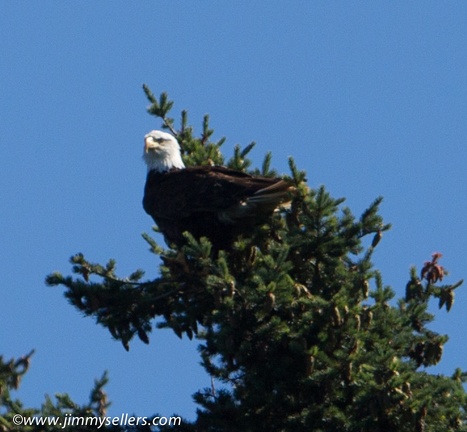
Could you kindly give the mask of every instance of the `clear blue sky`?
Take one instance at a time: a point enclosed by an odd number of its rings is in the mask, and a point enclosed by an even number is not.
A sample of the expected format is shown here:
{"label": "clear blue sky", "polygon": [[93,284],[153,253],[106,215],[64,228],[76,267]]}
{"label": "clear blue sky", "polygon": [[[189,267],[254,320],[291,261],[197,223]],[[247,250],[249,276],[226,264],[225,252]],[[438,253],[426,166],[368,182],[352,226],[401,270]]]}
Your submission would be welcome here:
{"label": "clear blue sky", "polygon": [[[79,404],[86,401],[94,379],[109,370],[110,415],[127,413],[196,416],[191,394],[211,383],[197,362],[196,342],[184,342],[168,331],[153,331],[149,347],[135,339],[128,354],[106,331],[68,305],[60,288],[45,287],[44,276],[55,270],[70,274],[69,257],[79,251],[96,263],[116,258],[120,276],[142,267],[149,278],[157,276],[157,263],[140,234],[151,230],[152,221],[140,206],[146,170],[141,159],[144,133],[161,125],[145,112],[147,102],[140,85],[147,83],[156,94],[165,90],[175,102],[174,115],[187,108],[192,123],[200,130],[203,115],[209,112],[216,139],[226,135],[225,154],[230,155],[234,145],[257,141],[253,160],[259,165],[265,152],[272,150],[276,169],[287,173],[287,157],[293,154],[300,168],[307,171],[310,186],[326,185],[334,197],[343,197],[357,216],[379,195],[386,197],[381,212],[393,226],[378,247],[373,261],[387,283],[402,297],[411,264],[419,267],[435,250],[445,254],[441,262],[450,272],[450,284],[467,275],[466,241],[467,187],[467,2],[366,2],[244,1],[228,2],[150,1],[129,2],[5,1],[0,2],[0,127],[1,183],[0,225],[2,312],[0,316],[0,353],[7,358],[20,356],[36,348],[30,370],[16,395],[29,406],[40,406],[45,394],[68,392]],[[432,308],[437,317],[431,329],[450,336],[442,363],[432,371],[451,374],[457,365],[467,370],[466,286],[456,291],[456,301],[450,313]]]}

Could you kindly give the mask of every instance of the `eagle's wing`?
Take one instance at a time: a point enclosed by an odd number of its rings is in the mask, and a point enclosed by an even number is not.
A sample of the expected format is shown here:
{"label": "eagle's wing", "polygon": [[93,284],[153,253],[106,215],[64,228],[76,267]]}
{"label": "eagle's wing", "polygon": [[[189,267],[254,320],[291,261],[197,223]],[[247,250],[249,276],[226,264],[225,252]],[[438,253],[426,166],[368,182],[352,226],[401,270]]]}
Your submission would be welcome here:
{"label": "eagle's wing", "polygon": [[149,173],[146,184],[144,201],[143,202],[145,210],[154,217],[159,217],[167,219],[173,218],[177,219],[189,217],[198,213],[220,213],[222,218],[231,219],[245,217],[250,210],[264,207],[266,211],[271,211],[285,200],[290,184],[280,179],[252,176],[245,173],[223,167],[216,167],[204,166],[202,167],[191,167],[162,174],[156,173]]}

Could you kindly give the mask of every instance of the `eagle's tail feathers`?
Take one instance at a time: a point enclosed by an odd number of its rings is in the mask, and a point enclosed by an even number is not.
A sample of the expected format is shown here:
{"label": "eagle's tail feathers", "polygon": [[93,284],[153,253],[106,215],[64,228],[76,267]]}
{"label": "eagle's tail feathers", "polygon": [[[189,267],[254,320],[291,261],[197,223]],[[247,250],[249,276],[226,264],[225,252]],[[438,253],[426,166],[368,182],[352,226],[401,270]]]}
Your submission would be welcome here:
{"label": "eagle's tail feathers", "polygon": [[219,213],[219,219],[225,223],[233,224],[237,220],[245,218],[247,219],[256,218],[260,215],[267,215],[282,208],[289,209],[293,198],[291,196],[295,188],[287,182],[282,180],[267,187],[260,189],[240,203]]}
{"label": "eagle's tail feathers", "polygon": [[279,205],[283,203],[289,202],[291,199],[291,194],[295,188],[289,184],[282,180],[269,186],[261,189],[255,192],[252,196],[248,197],[247,202],[250,203],[264,204]]}

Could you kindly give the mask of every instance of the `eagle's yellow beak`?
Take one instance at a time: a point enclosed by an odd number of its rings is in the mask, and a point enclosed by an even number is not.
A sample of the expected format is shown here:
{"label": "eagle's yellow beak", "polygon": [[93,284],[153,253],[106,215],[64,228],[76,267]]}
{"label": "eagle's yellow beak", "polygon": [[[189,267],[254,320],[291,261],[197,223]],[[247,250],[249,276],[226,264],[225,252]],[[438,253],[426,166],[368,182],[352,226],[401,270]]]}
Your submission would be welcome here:
{"label": "eagle's yellow beak", "polygon": [[144,150],[146,154],[148,153],[151,148],[155,148],[158,147],[158,143],[153,140],[152,137],[146,137],[145,140]]}

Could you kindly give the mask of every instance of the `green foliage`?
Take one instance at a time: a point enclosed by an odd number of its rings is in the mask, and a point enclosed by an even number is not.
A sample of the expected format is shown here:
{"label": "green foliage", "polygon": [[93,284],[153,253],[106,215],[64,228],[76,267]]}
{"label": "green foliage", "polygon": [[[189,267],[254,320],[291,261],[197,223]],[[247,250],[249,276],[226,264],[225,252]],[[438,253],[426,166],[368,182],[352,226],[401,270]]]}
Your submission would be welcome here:
{"label": "green foliage", "polygon": [[[27,371],[32,352],[17,360],[12,359],[6,365],[0,358],[0,367],[2,371],[2,381],[0,381],[0,431],[31,432],[38,432],[45,431],[50,432],[63,431],[66,419],[71,417],[80,418],[95,418],[96,423],[98,418],[106,417],[109,404],[104,388],[108,381],[107,372],[100,379],[95,381],[88,403],[84,405],[79,405],[73,402],[68,394],[55,394],[55,401],[47,395],[41,409],[24,408],[20,401],[12,400],[10,396],[10,389],[18,389],[19,380],[12,381],[11,378],[20,377]],[[66,430],[77,432],[88,432],[95,431],[97,427],[90,425],[81,425],[77,427],[67,427]],[[123,432],[123,428],[107,428],[108,431]],[[43,424],[33,422],[34,417],[44,422]],[[18,416],[22,419],[22,423],[18,423]]]}
{"label": "green foliage", "polygon": [[0,358],[0,431],[6,431],[13,430],[12,422],[12,417],[17,413],[23,413],[26,415],[34,415],[37,411],[30,409],[24,409],[20,401],[12,399],[11,392],[9,391],[18,389],[22,378],[28,370],[31,358],[34,352],[33,350],[30,353],[18,359],[12,359],[5,361],[1,355]]}
{"label": "green foliage", "polygon": [[[447,273],[439,263],[440,253],[424,264],[419,277],[416,268],[411,269],[404,299],[395,300],[395,291],[384,284],[382,276],[371,261],[384,232],[391,228],[378,213],[383,198],[376,198],[358,218],[323,187],[312,189],[307,186],[304,172],[290,159],[290,179],[297,189],[290,208],[274,215],[267,225],[261,226],[250,236],[239,237],[231,251],[223,251],[213,256],[210,242],[203,238],[198,241],[186,232],[187,244],[179,249],[164,249],[149,234],[142,234],[152,252],[160,259],[160,276],[143,282],[144,273],[138,270],[123,278],[117,276],[113,259],[104,266],[87,261],[81,253],[71,258],[73,276],[48,275],[47,285],[65,287],[65,296],[76,309],[94,318],[128,349],[135,334],[147,344],[152,328],[169,328],[179,337],[198,338],[202,365],[213,379],[213,387],[195,392],[194,399],[199,405],[196,422],[164,429],[182,431],[333,431],[364,432],[392,431],[439,432],[466,430],[466,399],[463,387],[467,375],[458,368],[451,377],[431,374],[426,368],[440,362],[447,337],[428,328],[435,318],[427,309],[432,297],[449,312],[454,302],[454,291],[462,284],[437,285]],[[213,141],[208,116],[203,119],[201,135],[196,138],[186,111],[182,112],[180,130],[175,130],[174,120],[168,116],[173,104],[164,92],[158,99],[144,86],[150,105],[147,112],[161,120],[162,126],[178,137],[186,165],[221,164],[255,174],[277,176],[271,168],[271,153],[266,154],[261,169],[252,169],[248,155],[255,145],[235,146],[233,156],[225,162],[220,150],[225,140]],[[58,411],[73,409],[59,398]],[[93,405],[93,413],[107,404]]]}

